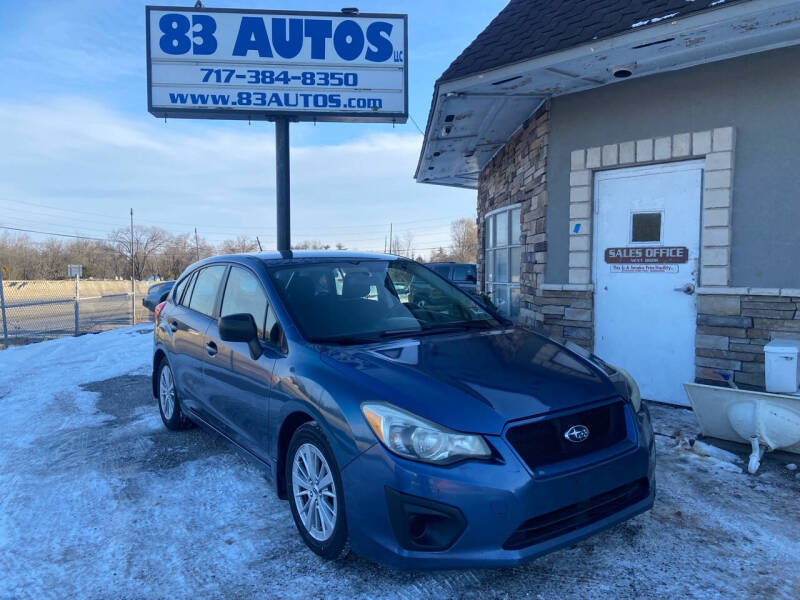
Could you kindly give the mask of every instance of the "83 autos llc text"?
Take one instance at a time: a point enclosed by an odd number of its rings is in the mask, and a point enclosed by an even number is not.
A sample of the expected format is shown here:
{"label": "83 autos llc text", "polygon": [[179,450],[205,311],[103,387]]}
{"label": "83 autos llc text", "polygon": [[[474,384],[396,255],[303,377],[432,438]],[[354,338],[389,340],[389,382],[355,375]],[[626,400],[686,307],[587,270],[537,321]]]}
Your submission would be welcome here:
{"label": "83 autos llc text", "polygon": [[205,113],[227,111],[227,118],[262,118],[301,111],[305,119],[334,120],[345,118],[382,120],[403,119],[407,113],[406,20],[405,15],[362,15],[147,7],[148,47],[149,111],[158,116],[201,116]]}

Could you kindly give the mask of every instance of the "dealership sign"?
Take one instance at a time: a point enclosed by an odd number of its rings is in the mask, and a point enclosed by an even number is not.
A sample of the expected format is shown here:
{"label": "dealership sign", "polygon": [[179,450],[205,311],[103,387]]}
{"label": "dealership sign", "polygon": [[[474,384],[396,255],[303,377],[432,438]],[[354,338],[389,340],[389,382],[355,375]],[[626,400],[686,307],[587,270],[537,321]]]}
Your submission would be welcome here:
{"label": "dealership sign", "polygon": [[290,117],[295,120],[405,122],[407,118],[407,15],[362,14],[162,7],[148,6],[146,10],[147,46],[148,111],[158,117],[270,120],[279,117]]}

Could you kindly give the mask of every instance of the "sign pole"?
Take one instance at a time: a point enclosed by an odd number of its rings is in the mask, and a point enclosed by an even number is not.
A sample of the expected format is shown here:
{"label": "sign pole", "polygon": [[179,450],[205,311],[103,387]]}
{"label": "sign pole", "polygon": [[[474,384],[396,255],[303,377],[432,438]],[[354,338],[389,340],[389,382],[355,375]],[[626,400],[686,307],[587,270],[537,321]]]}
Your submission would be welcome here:
{"label": "sign pole", "polygon": [[131,315],[132,321],[132,325],[136,325],[135,309],[136,311],[135,294],[135,266],[134,243],[134,229],[133,210],[131,207],[130,212],[130,242],[131,264],[131,305],[132,311]]}
{"label": "sign pole", "polygon": [[291,248],[290,233],[290,151],[289,128],[289,119],[284,117],[275,118],[276,168],[276,194],[277,248],[278,252],[289,252]]}

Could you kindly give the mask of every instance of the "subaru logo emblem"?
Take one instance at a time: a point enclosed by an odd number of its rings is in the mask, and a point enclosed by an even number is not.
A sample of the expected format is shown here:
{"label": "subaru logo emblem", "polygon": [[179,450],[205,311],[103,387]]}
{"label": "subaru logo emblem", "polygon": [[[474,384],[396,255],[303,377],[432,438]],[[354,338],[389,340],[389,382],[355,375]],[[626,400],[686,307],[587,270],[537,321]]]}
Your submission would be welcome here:
{"label": "subaru logo emblem", "polygon": [[564,434],[564,438],[569,441],[575,443],[580,443],[588,439],[590,433],[589,428],[584,425],[574,425],[567,430]]}

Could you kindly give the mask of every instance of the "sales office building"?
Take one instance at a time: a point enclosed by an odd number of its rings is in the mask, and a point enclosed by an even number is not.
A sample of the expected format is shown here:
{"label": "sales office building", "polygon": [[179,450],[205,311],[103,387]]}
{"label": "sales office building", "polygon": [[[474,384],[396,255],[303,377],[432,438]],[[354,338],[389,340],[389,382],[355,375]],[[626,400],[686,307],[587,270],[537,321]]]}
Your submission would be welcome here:
{"label": "sales office building", "polygon": [[614,0],[512,0],[437,81],[416,176],[418,182],[477,189],[479,285],[503,311],[519,322],[590,349],[610,362],[628,368],[640,383],[644,397],[686,405],[682,382],[732,382],[743,388],[764,389],[764,344],[777,337],[800,338],[800,0]]}

